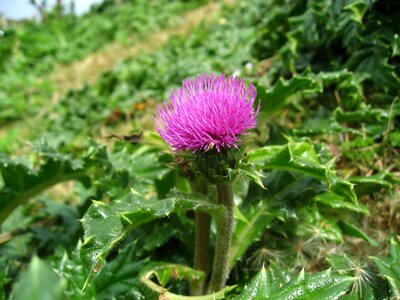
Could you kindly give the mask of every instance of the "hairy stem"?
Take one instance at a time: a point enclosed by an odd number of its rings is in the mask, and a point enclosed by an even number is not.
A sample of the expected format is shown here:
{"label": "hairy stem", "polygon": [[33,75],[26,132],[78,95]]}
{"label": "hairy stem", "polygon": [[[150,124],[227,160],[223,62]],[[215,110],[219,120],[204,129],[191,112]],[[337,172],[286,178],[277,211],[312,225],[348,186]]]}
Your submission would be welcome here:
{"label": "hairy stem", "polygon": [[[194,265],[194,269],[204,272],[206,276],[202,281],[191,282],[190,286],[191,290],[191,295],[195,296],[199,295],[203,295],[205,291],[205,279],[206,277],[209,270],[209,243],[210,231],[211,217],[208,213],[202,212],[195,212],[196,229],[195,240]],[[203,182],[191,182],[191,188],[193,192],[195,192],[206,195],[208,194],[208,187],[207,183]]]}
{"label": "hairy stem", "polygon": [[226,210],[223,218],[216,220],[217,231],[215,252],[212,273],[208,290],[209,293],[216,292],[220,290],[224,287],[229,275],[228,254],[232,236],[234,202],[233,197],[233,182],[225,182],[217,185],[217,199],[218,203],[224,206]]}

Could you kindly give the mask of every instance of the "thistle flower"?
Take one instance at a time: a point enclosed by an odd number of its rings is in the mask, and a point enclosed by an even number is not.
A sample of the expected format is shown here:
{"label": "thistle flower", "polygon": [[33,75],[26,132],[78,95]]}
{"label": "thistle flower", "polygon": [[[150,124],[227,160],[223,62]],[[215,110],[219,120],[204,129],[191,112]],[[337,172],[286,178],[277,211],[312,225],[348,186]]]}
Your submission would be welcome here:
{"label": "thistle flower", "polygon": [[253,85],[246,86],[244,80],[232,76],[228,77],[224,75],[205,74],[193,79],[186,79],[183,83],[181,88],[171,92],[170,105],[165,102],[157,107],[155,118],[156,129],[164,140],[174,151],[185,150],[197,151],[202,150],[206,151],[214,148],[219,152],[224,148],[238,147],[237,143],[241,141],[239,136],[248,134],[248,130],[256,127],[256,119],[259,109],[259,104],[256,111],[253,107],[256,97],[256,91]]}

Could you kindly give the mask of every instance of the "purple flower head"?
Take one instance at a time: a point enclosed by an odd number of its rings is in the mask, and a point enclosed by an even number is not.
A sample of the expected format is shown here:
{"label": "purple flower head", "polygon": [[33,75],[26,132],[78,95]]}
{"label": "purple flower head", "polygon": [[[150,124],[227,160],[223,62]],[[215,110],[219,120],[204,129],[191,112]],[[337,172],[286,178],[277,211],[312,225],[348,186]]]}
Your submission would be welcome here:
{"label": "purple flower head", "polygon": [[185,150],[190,150],[194,152],[201,150],[207,151],[215,147],[218,152],[225,147],[229,148],[233,146],[237,148],[237,142],[240,142],[239,136],[248,134],[247,130],[256,127],[256,119],[260,105],[255,111],[253,107],[256,97],[256,91],[253,85],[246,86],[244,80],[233,76],[227,77],[223,74],[219,75],[212,74],[208,75],[204,74],[194,79],[186,79],[183,83],[181,88],[171,92],[171,104],[167,106],[165,102],[157,107],[155,118],[156,129],[164,140],[174,151]]}

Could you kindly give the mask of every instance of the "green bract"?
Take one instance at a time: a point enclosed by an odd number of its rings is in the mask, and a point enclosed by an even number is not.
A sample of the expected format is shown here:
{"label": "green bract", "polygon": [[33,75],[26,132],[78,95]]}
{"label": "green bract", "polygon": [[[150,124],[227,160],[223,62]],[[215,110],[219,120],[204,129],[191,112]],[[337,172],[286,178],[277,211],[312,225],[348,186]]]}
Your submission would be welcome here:
{"label": "green bract", "polygon": [[237,170],[241,164],[245,164],[246,157],[240,149],[232,148],[225,148],[218,152],[215,148],[208,151],[201,151],[194,153],[193,158],[192,167],[193,165],[193,172],[197,178],[197,176],[204,179],[211,184],[215,184],[221,182],[227,181],[231,181],[235,179],[230,176],[230,170]]}

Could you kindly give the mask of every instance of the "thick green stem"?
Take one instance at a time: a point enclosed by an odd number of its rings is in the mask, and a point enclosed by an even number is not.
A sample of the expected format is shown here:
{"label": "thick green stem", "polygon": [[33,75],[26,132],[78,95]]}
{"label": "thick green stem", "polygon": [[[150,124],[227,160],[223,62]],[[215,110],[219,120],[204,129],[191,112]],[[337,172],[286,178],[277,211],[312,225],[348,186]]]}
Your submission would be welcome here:
{"label": "thick green stem", "polygon": [[217,199],[218,203],[224,206],[226,210],[223,218],[216,220],[217,231],[215,252],[213,265],[213,269],[208,290],[209,293],[216,292],[220,290],[224,287],[229,275],[228,254],[232,237],[234,204],[233,195],[233,182],[225,182],[217,185]]}
{"label": "thick green stem", "polygon": [[[197,270],[202,271],[207,275],[209,268],[209,240],[210,232],[211,216],[204,212],[195,212],[196,228],[195,241],[194,264],[194,269]],[[191,295],[195,296],[199,295],[203,295],[205,291],[205,279],[201,281],[191,282],[190,289],[191,287]],[[191,185],[192,191],[195,192],[206,195],[208,194],[208,187],[207,183],[203,182],[192,182]]]}

